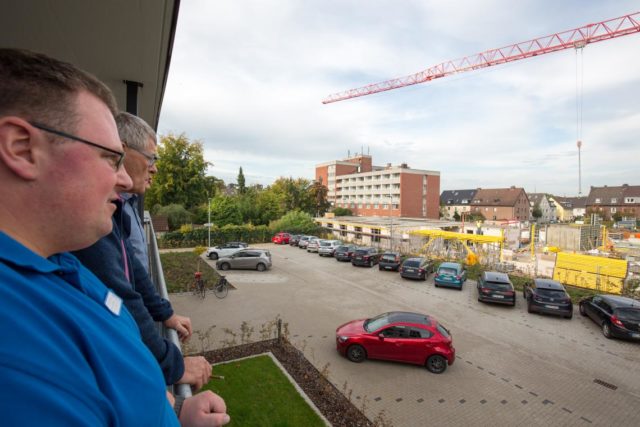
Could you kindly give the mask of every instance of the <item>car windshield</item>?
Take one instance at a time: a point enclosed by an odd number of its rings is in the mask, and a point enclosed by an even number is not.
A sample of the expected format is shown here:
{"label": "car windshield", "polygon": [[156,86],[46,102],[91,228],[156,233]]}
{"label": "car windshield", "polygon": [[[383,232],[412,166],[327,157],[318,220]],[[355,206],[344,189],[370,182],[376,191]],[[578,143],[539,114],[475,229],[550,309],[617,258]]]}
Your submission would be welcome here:
{"label": "car windshield", "polygon": [[511,290],[511,285],[507,283],[486,281],[484,284],[484,287],[490,289],[494,290],[507,291]]}
{"label": "car windshield", "polygon": [[452,276],[457,274],[456,270],[452,268],[442,267],[438,269],[438,274],[443,275],[447,275]]}
{"label": "car windshield", "polygon": [[640,309],[634,308],[619,308],[615,310],[616,316],[621,320],[627,321],[640,322]]}
{"label": "car windshield", "polygon": [[564,297],[565,293],[563,290],[559,289],[542,289],[538,288],[537,293],[542,296],[546,297],[555,298],[560,298]]}
{"label": "car windshield", "polygon": [[395,261],[396,258],[395,255],[387,254],[382,256],[382,259],[386,261]]}
{"label": "car windshield", "polygon": [[337,252],[342,251],[348,251],[349,249],[349,247],[347,246],[339,246],[336,250]]}
{"label": "car windshield", "polygon": [[364,249],[360,249],[355,251],[355,254],[361,255],[368,254],[368,250]]}
{"label": "car windshield", "polygon": [[363,326],[367,332],[373,332],[381,328],[386,326],[390,323],[388,315],[385,313],[373,318],[366,320]]}
{"label": "car windshield", "polygon": [[333,243],[326,241],[324,241],[320,243],[321,246],[326,247],[333,245],[331,244]]}
{"label": "car windshield", "polygon": [[418,260],[406,260],[404,264],[405,267],[418,267],[420,263]]}

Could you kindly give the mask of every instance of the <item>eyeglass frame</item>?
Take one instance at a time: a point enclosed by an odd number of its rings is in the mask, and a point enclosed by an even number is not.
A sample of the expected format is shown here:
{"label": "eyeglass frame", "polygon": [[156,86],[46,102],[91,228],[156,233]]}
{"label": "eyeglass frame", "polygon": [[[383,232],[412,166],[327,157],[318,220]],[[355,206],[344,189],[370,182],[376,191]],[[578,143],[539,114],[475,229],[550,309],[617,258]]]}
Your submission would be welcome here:
{"label": "eyeglass frame", "polygon": [[146,153],[140,149],[136,147],[129,145],[126,141],[122,141],[125,146],[125,147],[133,150],[139,153],[145,157],[146,158],[148,162],[148,166],[151,167],[155,165],[155,164],[159,159],[158,155],[156,154],[151,155]]}
{"label": "eyeglass frame", "polygon": [[119,156],[117,161],[113,166],[116,172],[120,170],[124,162],[125,155],[125,151],[118,151],[90,141],[65,132],[54,129],[40,123],[32,121],[27,121],[30,125],[42,131],[75,141],[80,142],[93,147],[99,148],[103,150],[116,155]]}

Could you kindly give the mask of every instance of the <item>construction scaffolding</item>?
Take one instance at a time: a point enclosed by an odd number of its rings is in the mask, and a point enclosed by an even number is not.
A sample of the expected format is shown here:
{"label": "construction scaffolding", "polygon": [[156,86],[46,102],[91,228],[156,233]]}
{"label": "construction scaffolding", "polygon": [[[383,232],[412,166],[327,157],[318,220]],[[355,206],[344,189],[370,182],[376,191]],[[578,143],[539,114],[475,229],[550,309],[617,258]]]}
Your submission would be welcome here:
{"label": "construction scaffolding", "polygon": [[411,232],[412,235],[426,237],[427,241],[421,247],[419,252],[433,258],[450,259],[457,259],[463,261],[468,265],[473,265],[479,263],[493,265],[500,263],[502,260],[502,251],[504,243],[504,233],[500,236],[492,236],[451,232],[440,230],[420,230]]}

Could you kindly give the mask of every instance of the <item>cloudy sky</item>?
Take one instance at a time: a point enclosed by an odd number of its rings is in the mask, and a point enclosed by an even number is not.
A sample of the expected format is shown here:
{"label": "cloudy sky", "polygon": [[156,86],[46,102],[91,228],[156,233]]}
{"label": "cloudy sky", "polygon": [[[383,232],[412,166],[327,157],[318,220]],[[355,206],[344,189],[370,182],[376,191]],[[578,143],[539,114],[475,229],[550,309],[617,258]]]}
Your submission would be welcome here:
{"label": "cloudy sky", "polygon": [[[521,186],[529,192],[545,192],[569,196],[578,194],[578,131],[582,140],[582,193],[588,194],[589,186],[640,184],[640,33],[588,45],[581,54],[572,49],[440,79],[427,83],[325,105],[321,101],[333,93],[415,73],[442,62],[639,11],[638,1],[605,2],[596,0],[467,0],[463,1],[363,0],[228,0],[206,1],[184,0],[181,7],[169,78],[158,132],[182,133],[204,143],[206,159],[214,164],[208,173],[234,183],[241,165],[248,182],[268,185],[280,176],[313,178],[315,164],[347,157],[348,151],[370,153],[376,165],[407,163],[413,168],[440,171],[441,190]],[[576,75],[582,76],[582,127],[577,128]]]}

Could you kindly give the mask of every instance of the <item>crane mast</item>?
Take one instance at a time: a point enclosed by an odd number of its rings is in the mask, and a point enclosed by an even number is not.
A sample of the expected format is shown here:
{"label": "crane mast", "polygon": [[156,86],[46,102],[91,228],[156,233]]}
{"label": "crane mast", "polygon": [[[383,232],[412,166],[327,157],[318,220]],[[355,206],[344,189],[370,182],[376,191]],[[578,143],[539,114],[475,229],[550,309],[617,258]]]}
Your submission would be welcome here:
{"label": "crane mast", "polygon": [[589,44],[640,32],[640,11],[627,15],[534,39],[495,49],[491,49],[480,53],[441,63],[414,74],[364,86],[330,95],[322,102],[326,104],[382,92],[430,81],[450,75],[483,68],[571,48],[579,48]]}

